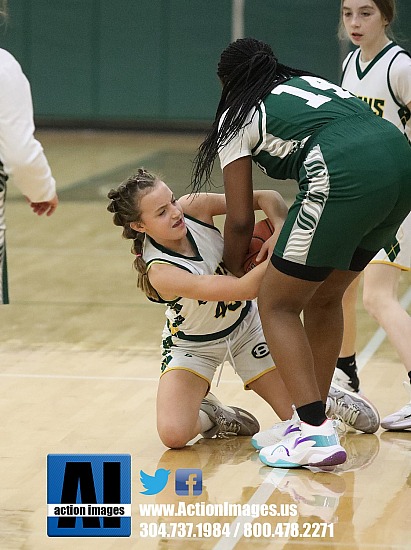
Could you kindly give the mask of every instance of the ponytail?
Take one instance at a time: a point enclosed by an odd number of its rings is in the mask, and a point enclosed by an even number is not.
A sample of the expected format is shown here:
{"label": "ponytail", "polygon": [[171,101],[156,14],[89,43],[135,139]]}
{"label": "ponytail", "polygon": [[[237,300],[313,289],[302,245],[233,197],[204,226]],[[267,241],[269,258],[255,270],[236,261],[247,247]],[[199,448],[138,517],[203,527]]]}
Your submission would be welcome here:
{"label": "ponytail", "polygon": [[160,298],[157,292],[152,286],[149,280],[147,272],[147,265],[143,257],[145,234],[132,228],[130,224],[134,222],[140,223],[141,219],[140,204],[142,197],[155,187],[158,180],[156,176],[143,169],[139,169],[137,173],[126,180],[116,189],[111,189],[107,195],[110,200],[107,210],[113,214],[113,223],[118,226],[123,227],[122,237],[133,241],[131,249],[131,253],[135,255],[133,265],[138,274],[137,279],[137,287],[143,291],[148,297],[158,302]]}
{"label": "ponytail", "polygon": [[132,253],[135,254],[135,258],[133,262],[133,265],[136,270],[138,274],[137,279],[137,287],[144,292],[147,297],[152,299],[155,301],[160,301],[160,296],[151,284],[148,275],[147,265],[144,259],[143,254],[145,235],[144,233],[138,233],[137,237],[133,240]]}

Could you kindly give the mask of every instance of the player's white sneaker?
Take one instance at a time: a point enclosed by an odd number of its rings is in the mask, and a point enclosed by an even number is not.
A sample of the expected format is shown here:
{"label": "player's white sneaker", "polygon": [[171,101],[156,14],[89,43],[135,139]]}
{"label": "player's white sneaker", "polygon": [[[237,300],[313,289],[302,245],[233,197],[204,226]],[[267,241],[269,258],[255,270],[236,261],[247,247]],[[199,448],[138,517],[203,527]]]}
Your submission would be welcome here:
{"label": "player's white sneaker", "polygon": [[251,440],[251,443],[255,449],[260,450],[265,447],[276,444],[289,434],[293,433],[300,432],[300,420],[294,408],[294,413],[292,419],[278,422],[268,429],[267,430],[256,433]]}
{"label": "player's white sneaker", "polygon": [[[398,411],[387,416],[381,421],[381,427],[387,430],[404,430],[411,429],[411,401],[403,407]],[[411,386],[408,382],[403,382],[403,384],[406,389],[410,394],[411,398]]]}
{"label": "player's white sneaker", "polygon": [[[351,392],[332,383],[330,389],[327,401],[327,415],[336,419],[338,423],[334,425],[340,433],[345,432],[340,423],[343,422],[347,427],[367,433],[373,433],[378,429],[379,421],[379,416],[377,411],[369,401],[357,393]],[[251,441],[252,445],[258,450],[268,446],[274,445],[287,435],[299,431],[299,419],[294,407],[294,414],[291,419],[277,423],[267,430],[256,433]]]}
{"label": "player's white sneaker", "polygon": [[232,435],[251,436],[258,432],[260,428],[258,421],[252,414],[245,410],[237,407],[224,406],[213,394],[209,393],[202,401],[200,409],[206,413],[215,426],[209,430],[200,434],[205,438],[211,438],[215,436],[220,437],[224,437]]}
{"label": "player's white sneaker", "polygon": [[377,410],[369,401],[359,394],[347,390],[339,386],[333,382],[330,387],[327,401],[326,414],[330,417],[335,417],[341,420],[350,427],[356,430],[366,433],[373,433],[378,430],[380,418]]}
{"label": "player's white sneaker", "polygon": [[290,434],[277,444],[261,449],[259,455],[260,459],[264,464],[272,467],[287,468],[296,468],[304,466],[322,467],[325,466],[335,466],[344,462],[347,457],[346,452],[340,444],[337,432],[331,419],[326,419],[321,426],[315,426],[301,422],[300,426],[301,432]]}

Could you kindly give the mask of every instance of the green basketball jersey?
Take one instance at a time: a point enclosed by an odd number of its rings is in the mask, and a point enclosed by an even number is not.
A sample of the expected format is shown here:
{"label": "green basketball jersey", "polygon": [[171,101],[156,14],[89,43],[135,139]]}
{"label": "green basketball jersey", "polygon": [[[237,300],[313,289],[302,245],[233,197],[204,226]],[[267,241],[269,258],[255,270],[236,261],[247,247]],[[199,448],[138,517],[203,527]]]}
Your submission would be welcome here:
{"label": "green basketball jersey", "polygon": [[308,141],[330,122],[347,117],[353,117],[368,112],[372,114],[370,107],[347,91],[323,79],[309,76],[295,77],[275,87],[272,91],[249,116],[242,130],[225,146],[219,152],[222,168],[238,158],[250,155],[259,167],[269,176],[276,179],[298,179],[299,170],[305,157],[304,148]]}

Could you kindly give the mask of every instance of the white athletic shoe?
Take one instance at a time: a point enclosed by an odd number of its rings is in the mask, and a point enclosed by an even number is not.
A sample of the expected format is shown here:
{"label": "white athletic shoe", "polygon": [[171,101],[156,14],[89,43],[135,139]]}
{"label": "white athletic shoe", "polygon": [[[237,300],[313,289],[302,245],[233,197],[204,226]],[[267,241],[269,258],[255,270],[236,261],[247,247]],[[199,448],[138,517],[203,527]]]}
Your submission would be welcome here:
{"label": "white athletic shoe", "polygon": [[255,449],[260,450],[265,447],[273,445],[282,440],[283,438],[292,433],[300,432],[300,420],[294,407],[294,413],[292,419],[278,422],[268,429],[267,430],[256,433],[251,440],[251,443]]}
{"label": "white athletic shoe", "polygon": [[[332,383],[330,389],[327,401],[327,415],[336,420],[335,426],[340,434],[346,432],[343,426],[368,433],[373,433],[378,429],[379,421],[379,416],[377,411],[369,401],[357,393],[348,391],[344,388],[340,388],[337,384]],[[276,423],[267,430],[259,432],[252,438],[251,442],[255,449],[260,450],[265,447],[277,444],[284,437],[291,433],[299,431],[299,419],[294,407],[294,413],[292,419]]]}
{"label": "white athletic shoe", "polygon": [[[411,429],[411,401],[403,407],[398,411],[387,416],[381,421],[381,427],[387,430],[393,430],[397,431]],[[406,389],[410,394],[411,398],[411,386],[408,382],[403,382],[403,384]]]}
{"label": "white athletic shoe", "polygon": [[346,451],[340,444],[338,435],[331,419],[326,419],[321,426],[314,426],[301,422],[300,426],[301,432],[290,434],[277,444],[261,449],[259,455],[260,459],[264,464],[272,467],[287,468],[296,468],[304,466],[320,467],[327,466],[334,466],[344,463],[347,457]]}
{"label": "white athletic shoe", "polygon": [[258,421],[252,414],[245,410],[237,407],[224,406],[213,394],[209,393],[202,401],[200,409],[206,413],[215,426],[209,430],[200,434],[205,438],[211,438],[215,436],[220,437],[226,437],[231,435],[248,436],[254,435],[260,428]]}
{"label": "white athletic shoe", "polygon": [[333,382],[330,387],[327,401],[326,414],[330,417],[334,417],[343,421],[348,426],[356,430],[366,433],[374,433],[378,430],[380,418],[377,410],[369,401],[359,394],[354,392],[349,391],[339,386]]}

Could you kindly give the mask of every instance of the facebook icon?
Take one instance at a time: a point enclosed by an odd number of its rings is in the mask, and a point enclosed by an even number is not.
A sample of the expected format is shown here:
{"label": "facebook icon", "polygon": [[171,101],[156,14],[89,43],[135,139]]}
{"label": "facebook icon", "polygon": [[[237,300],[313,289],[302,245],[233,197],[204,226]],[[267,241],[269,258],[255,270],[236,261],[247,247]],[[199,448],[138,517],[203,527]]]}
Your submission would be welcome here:
{"label": "facebook icon", "polygon": [[175,475],[175,491],[177,495],[188,496],[197,496],[202,494],[202,469],[177,469]]}

